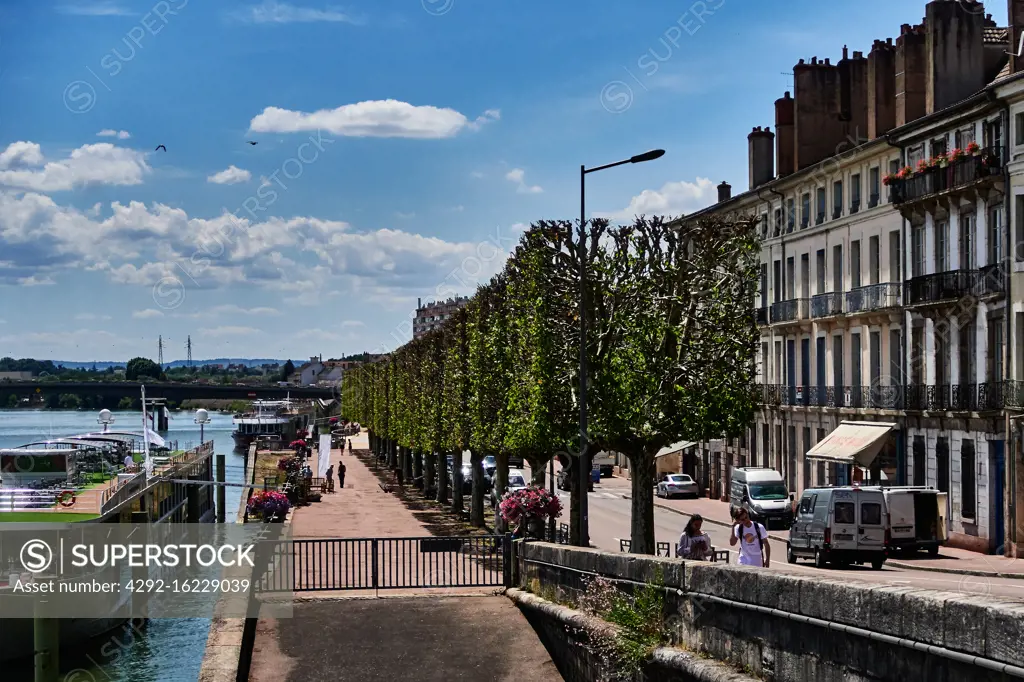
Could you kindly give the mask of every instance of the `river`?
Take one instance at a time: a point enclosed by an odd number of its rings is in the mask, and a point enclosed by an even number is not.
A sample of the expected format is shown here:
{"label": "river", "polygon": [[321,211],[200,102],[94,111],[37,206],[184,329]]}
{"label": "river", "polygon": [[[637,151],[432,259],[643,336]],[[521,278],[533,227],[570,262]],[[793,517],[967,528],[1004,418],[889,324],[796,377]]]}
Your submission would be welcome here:
{"label": "river", "polygon": [[[152,619],[139,631],[126,627],[101,638],[77,654],[61,654],[62,682],[198,682],[210,620],[202,619]],[[35,441],[102,430],[97,421],[98,411],[19,410],[0,410],[0,448],[14,447]],[[216,454],[226,454],[226,477],[229,482],[244,482],[245,454],[233,450],[231,415],[210,412],[211,423],[204,427],[204,440],[213,440]],[[197,446],[200,442],[200,427],[194,423],[194,412],[172,412],[168,432],[162,435],[182,448]],[[110,429],[140,432],[142,425],[141,412],[114,412],[115,421]],[[32,680],[31,659],[22,666],[5,665],[4,679]],[[229,486],[226,491],[228,521],[233,520],[244,489]]]}

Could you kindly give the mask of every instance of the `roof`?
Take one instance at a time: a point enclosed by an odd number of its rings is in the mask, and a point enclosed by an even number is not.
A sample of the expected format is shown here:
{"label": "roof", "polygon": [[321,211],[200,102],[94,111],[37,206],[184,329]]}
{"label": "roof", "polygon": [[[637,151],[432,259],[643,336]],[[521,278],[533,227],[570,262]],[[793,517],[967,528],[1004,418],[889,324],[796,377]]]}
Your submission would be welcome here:
{"label": "roof", "polygon": [[987,44],[991,44],[1008,43],[1009,39],[1009,27],[983,27],[983,42]]}

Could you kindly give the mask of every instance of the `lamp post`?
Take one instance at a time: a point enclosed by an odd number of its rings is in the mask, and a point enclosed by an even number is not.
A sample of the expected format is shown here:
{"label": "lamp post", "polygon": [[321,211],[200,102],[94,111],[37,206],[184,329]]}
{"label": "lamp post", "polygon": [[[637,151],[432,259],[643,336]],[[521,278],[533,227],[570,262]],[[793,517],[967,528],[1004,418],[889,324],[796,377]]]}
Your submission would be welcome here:
{"label": "lamp post", "polygon": [[204,426],[212,421],[209,417],[208,411],[204,409],[197,410],[194,422],[200,426],[201,440],[200,445],[204,444]]}
{"label": "lamp post", "polygon": [[580,290],[579,305],[580,356],[579,360],[580,380],[579,393],[580,421],[579,429],[580,439],[580,448],[578,481],[580,513],[579,544],[585,547],[589,546],[589,527],[587,493],[591,478],[591,470],[584,465],[590,460],[586,455],[588,451],[587,424],[587,376],[588,372],[586,310],[586,240],[585,179],[587,174],[622,165],[639,163],[654,160],[664,155],[665,150],[657,149],[624,160],[588,169],[584,165],[580,165],[580,219],[578,245]]}

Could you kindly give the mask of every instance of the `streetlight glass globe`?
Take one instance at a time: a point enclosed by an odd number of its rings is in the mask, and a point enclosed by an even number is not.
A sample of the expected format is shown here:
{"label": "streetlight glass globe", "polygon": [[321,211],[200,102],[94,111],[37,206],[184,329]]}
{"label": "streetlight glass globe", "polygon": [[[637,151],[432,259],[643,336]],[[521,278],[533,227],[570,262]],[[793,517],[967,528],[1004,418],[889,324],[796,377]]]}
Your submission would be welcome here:
{"label": "streetlight glass globe", "polygon": [[197,409],[195,419],[199,423],[205,423],[209,422],[209,415],[207,409]]}

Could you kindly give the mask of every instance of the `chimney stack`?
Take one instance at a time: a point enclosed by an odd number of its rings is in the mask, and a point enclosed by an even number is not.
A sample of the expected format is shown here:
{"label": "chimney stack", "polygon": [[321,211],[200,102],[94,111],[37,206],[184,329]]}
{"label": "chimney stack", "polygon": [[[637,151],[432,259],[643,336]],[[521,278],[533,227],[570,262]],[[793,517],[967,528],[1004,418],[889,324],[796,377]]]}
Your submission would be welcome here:
{"label": "chimney stack", "polygon": [[933,0],[926,5],[925,29],[926,51],[926,115],[941,110],[976,93],[985,87],[983,27],[984,23],[982,3],[969,0],[954,3],[947,0]]}
{"label": "chimney stack", "polygon": [[869,139],[876,139],[896,127],[895,83],[896,73],[896,52],[891,39],[887,41],[875,40],[867,61],[867,105],[868,111],[867,134]]}
{"label": "chimney stack", "polygon": [[774,152],[775,134],[771,132],[769,126],[762,128],[756,126],[748,136],[748,153],[749,189],[752,190],[774,179]]}
{"label": "chimney stack", "polygon": [[896,127],[902,126],[925,115],[925,97],[926,63],[924,27],[905,24],[901,26],[901,34],[896,40],[895,96],[896,106]]}
{"label": "chimney stack", "polygon": [[842,143],[846,134],[846,124],[841,118],[840,95],[842,91],[839,68],[825,60],[820,62],[815,55],[808,64],[801,60],[794,68],[795,91],[794,96],[794,107],[795,169],[799,171],[836,154],[838,145]]}
{"label": "chimney stack", "polygon": [[1021,42],[1021,36],[1024,35],[1024,0],[1008,0],[1009,47],[1006,50],[1012,53],[1009,57],[1009,64],[1011,73],[1018,73],[1024,70],[1024,56],[1017,56]]}
{"label": "chimney stack", "polygon": [[726,182],[724,181],[717,187],[718,191],[718,202],[720,203],[729,200],[731,197],[731,186]]}
{"label": "chimney stack", "polygon": [[786,91],[783,97],[775,101],[776,153],[777,172],[779,177],[787,176],[795,172],[794,101],[791,96],[791,92]]}

